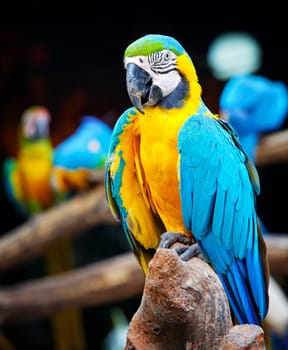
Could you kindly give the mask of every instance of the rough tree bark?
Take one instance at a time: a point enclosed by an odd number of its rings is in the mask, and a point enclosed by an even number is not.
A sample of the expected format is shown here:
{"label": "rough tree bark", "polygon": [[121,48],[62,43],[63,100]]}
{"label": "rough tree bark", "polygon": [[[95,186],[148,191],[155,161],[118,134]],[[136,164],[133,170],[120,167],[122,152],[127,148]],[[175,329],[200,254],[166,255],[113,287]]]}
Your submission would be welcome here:
{"label": "rough tree bark", "polygon": [[186,350],[220,350],[249,349],[250,346],[258,346],[257,349],[265,349],[263,328],[253,325],[233,327],[231,318],[229,305],[224,290],[218,277],[210,266],[205,262],[196,257],[186,262],[182,261],[173,250],[165,249],[158,249],[154,257],[149,264],[149,270],[146,279],[141,304],[130,322],[125,350],[173,350],[177,349]]}

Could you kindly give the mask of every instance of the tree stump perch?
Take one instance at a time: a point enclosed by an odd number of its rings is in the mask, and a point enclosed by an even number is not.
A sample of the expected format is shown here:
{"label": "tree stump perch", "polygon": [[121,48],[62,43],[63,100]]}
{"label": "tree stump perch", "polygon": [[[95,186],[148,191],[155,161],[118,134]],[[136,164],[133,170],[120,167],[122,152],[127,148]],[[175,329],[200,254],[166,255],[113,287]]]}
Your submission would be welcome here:
{"label": "tree stump perch", "polygon": [[264,350],[266,349],[263,329],[256,325],[246,324],[244,325],[238,325],[234,326],[226,336],[224,336],[221,346],[220,350]]}
{"label": "tree stump perch", "polygon": [[228,300],[221,283],[213,269],[207,263],[196,257],[186,262],[181,260],[173,250],[167,249],[158,249],[149,266],[148,274],[145,281],[144,291],[140,305],[130,322],[125,350],[174,350],[178,349],[185,350],[206,350],[221,349],[225,350],[248,349],[257,342],[257,349],[265,349],[263,328],[253,325],[233,327]]}

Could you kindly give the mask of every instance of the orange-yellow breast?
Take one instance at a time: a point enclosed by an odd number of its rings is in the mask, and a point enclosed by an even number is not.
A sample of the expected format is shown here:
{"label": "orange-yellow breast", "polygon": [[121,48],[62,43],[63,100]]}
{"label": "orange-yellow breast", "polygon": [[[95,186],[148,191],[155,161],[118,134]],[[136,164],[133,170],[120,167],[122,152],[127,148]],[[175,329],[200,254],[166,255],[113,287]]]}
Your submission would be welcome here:
{"label": "orange-yellow breast", "polygon": [[140,151],[140,156],[150,194],[150,199],[160,216],[165,226],[167,231],[183,232],[185,231],[182,218],[179,191],[179,183],[177,173],[177,167],[179,154],[177,147],[179,130],[187,118],[185,115],[179,117],[176,111],[167,113],[163,112],[157,108],[149,108],[145,114],[139,118],[139,129],[141,142]]}

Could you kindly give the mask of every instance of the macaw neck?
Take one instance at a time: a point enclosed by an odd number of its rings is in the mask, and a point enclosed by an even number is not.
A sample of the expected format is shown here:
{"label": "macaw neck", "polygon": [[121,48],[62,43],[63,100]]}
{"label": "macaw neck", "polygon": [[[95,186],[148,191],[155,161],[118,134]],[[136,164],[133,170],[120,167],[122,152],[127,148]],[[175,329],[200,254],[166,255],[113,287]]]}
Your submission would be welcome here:
{"label": "macaw neck", "polygon": [[194,80],[185,78],[183,75],[180,82],[174,91],[164,98],[159,102],[159,107],[166,110],[181,109],[181,113],[183,112],[183,108],[187,110],[189,115],[194,114],[199,105],[201,101],[201,88],[198,82]]}
{"label": "macaw neck", "polygon": [[209,108],[207,107],[202,98],[200,98],[200,103],[196,111],[197,114],[201,114],[205,115],[209,117],[209,116],[217,119],[219,118],[218,115],[215,114],[211,112]]}
{"label": "macaw neck", "polygon": [[26,139],[27,140],[23,140],[20,142],[19,155],[22,157],[26,156],[31,157],[41,157],[45,156],[45,157],[49,155],[49,159],[51,157],[53,152],[53,148],[51,143],[49,139],[43,139],[35,141],[29,141]]}
{"label": "macaw neck", "polygon": [[48,138],[29,139],[28,139],[22,136],[19,143],[20,147],[26,147],[36,145],[45,145],[47,146],[51,144],[50,139]]}
{"label": "macaw neck", "polygon": [[163,142],[173,142],[176,146],[179,131],[187,119],[198,113],[204,114],[211,117],[216,117],[206,106],[201,97],[200,97],[197,102],[190,99],[186,100],[181,109],[177,108],[167,109],[159,105],[157,106],[145,106],[145,115],[138,113],[137,123],[134,125],[138,125],[136,129],[139,127],[138,132],[142,135],[141,138],[145,138],[148,134],[151,143],[158,143],[160,139]]}

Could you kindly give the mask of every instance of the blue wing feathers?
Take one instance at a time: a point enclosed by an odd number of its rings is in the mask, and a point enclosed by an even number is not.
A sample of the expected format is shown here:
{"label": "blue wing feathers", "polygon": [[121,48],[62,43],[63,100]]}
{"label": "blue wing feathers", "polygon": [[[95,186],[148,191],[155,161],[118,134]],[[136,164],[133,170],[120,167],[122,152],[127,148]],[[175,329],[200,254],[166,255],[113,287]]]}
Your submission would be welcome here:
{"label": "blue wing feathers", "polygon": [[240,323],[245,323],[260,324],[260,318],[256,311],[257,310],[254,299],[251,296],[251,291],[249,285],[247,282],[247,268],[244,260],[236,260],[231,266],[229,270],[226,274],[219,274],[219,277],[222,283],[231,305],[237,318]]}
{"label": "blue wing feathers", "polygon": [[229,214],[230,210],[225,210],[225,219],[223,223],[222,229],[223,230],[221,231],[226,233],[222,238],[223,243],[226,248],[227,246],[227,249],[231,249],[232,247],[232,242],[233,232],[234,226],[233,228],[234,218],[234,212],[230,213]]}
{"label": "blue wing feathers", "polygon": [[235,213],[235,217],[234,230],[232,233],[232,246],[234,250],[234,255],[239,258],[238,251],[238,247],[241,239],[245,241],[245,237],[241,237],[242,232],[245,232],[243,231],[244,219],[237,213]]}
{"label": "blue wing feathers", "polygon": [[[239,321],[260,324],[260,317],[265,317],[267,301],[267,289],[263,275],[263,268],[258,250],[257,229],[257,219],[255,211],[255,197],[260,188],[257,172],[240,145],[237,135],[228,123],[199,114],[192,117],[186,121],[179,134],[180,172],[180,194],[184,221],[187,229],[191,229],[203,253],[213,265],[223,283],[230,302]],[[258,316],[258,307],[261,312]]]}
{"label": "blue wing feathers", "polygon": [[213,233],[215,236],[219,245],[221,244],[221,238],[220,238],[222,233],[224,221],[224,215],[223,208],[225,208],[226,200],[226,192],[225,190],[223,191],[218,191],[215,197],[216,197],[214,208],[213,220],[212,225],[212,229]]}
{"label": "blue wing feathers", "polygon": [[246,280],[246,276],[242,273],[244,266],[240,267],[243,263],[243,261],[236,260],[231,267],[231,271],[227,275],[227,283],[234,285],[232,293],[237,293],[237,303],[236,314],[238,319],[243,323],[260,324],[260,317],[256,312],[257,308],[254,301],[251,297],[251,291],[248,284]]}
{"label": "blue wing feathers", "polygon": [[193,208],[192,215],[193,219],[192,224],[192,229],[193,231],[193,227],[197,226],[198,231],[201,232],[201,237],[209,232],[209,226],[212,210],[214,206],[214,196],[211,196],[208,191],[207,195],[208,199],[207,201],[203,200],[202,190],[198,187],[195,187],[195,189],[193,195]]}
{"label": "blue wing feathers", "polygon": [[231,306],[234,311],[237,318],[239,322],[244,323],[244,320],[243,320],[241,315],[240,308],[238,301],[239,299],[239,295],[237,291],[237,287],[235,283],[233,278],[228,279],[228,275],[231,274],[229,271],[227,275],[222,274],[218,274],[221,281],[227,296],[228,296],[229,301]]}
{"label": "blue wing feathers", "polygon": [[266,295],[261,292],[265,289],[265,280],[264,280],[261,268],[262,265],[261,258],[259,255],[259,252],[257,248],[257,244],[254,244],[254,247],[252,251],[247,254],[247,260],[249,280],[251,281],[252,286],[252,290],[255,296],[259,302],[258,306],[262,318],[264,318],[267,312],[267,304]]}
{"label": "blue wing feathers", "polygon": [[[237,297],[238,303],[241,309],[239,313],[242,314],[246,314],[247,319],[248,323],[259,323],[259,317],[255,314],[253,314],[254,306],[250,295],[251,295],[247,287],[250,285],[246,283],[245,278],[247,271],[244,275],[242,272],[245,268],[242,260],[236,260],[231,266],[230,270],[228,274],[228,280],[233,279],[236,285],[236,288],[238,295]],[[243,318],[242,316],[239,317]]]}
{"label": "blue wing feathers", "polygon": [[182,171],[181,166],[180,168],[180,186],[181,188],[181,183],[186,183],[187,185],[187,196],[183,197],[182,202],[183,209],[184,208],[186,208],[186,214],[188,215],[183,216],[184,225],[187,227],[191,227],[191,221],[193,206],[194,201],[194,197],[193,192],[194,194],[194,188],[193,183],[194,185],[193,179],[189,176],[189,172]]}
{"label": "blue wing feathers", "polygon": [[[241,259],[241,258],[245,257],[245,256],[247,252],[247,247],[249,247],[249,245],[248,238],[254,235],[250,235],[246,234],[247,235],[243,235],[239,241],[238,246],[237,253],[237,257]],[[243,232],[252,232],[253,228],[252,226],[251,228],[251,223],[252,219],[249,218],[248,220],[243,219],[242,233]]]}

